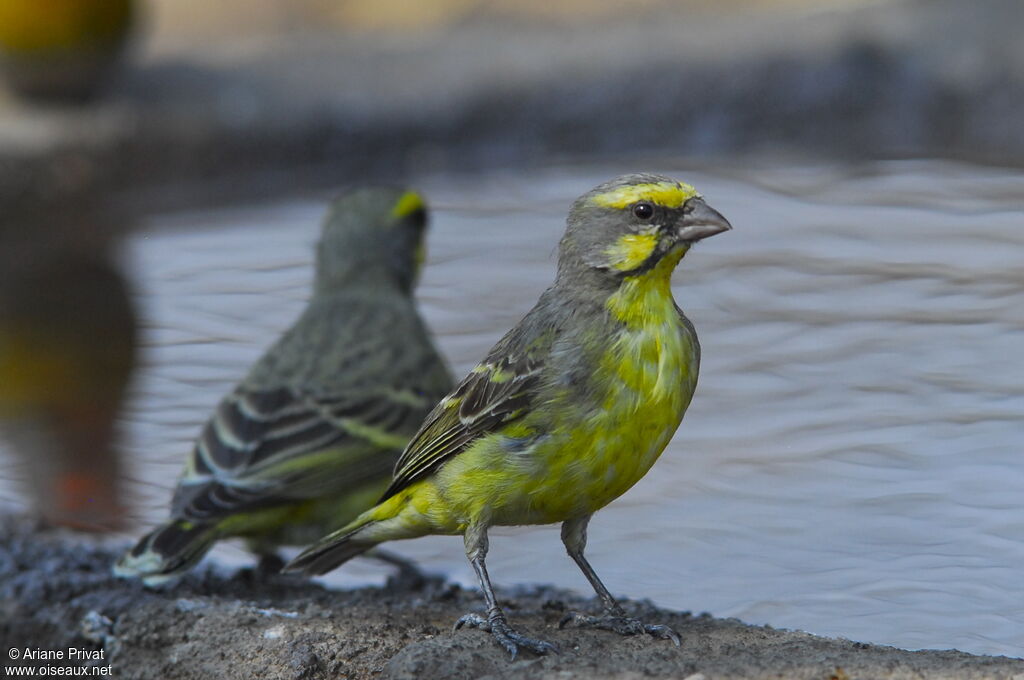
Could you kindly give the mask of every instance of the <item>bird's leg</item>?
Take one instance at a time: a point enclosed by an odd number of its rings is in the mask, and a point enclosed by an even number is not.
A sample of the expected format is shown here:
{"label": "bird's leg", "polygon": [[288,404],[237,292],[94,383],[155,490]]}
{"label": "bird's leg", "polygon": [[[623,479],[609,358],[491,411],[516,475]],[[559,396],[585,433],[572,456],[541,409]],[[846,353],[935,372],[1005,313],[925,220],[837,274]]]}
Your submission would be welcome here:
{"label": "bird's leg", "polygon": [[587,525],[591,516],[586,516],[564,522],[561,531],[562,540],[570,557],[574,560],[590,583],[601,600],[605,610],[604,615],[599,617],[585,615],[573,612],[566,615],[559,624],[560,628],[570,623],[578,626],[599,628],[625,635],[648,634],[663,639],[671,639],[677,646],[681,644],[678,634],[669,626],[646,624],[635,618],[629,617],[603,584],[587,560],[584,555],[587,538]]}
{"label": "bird's leg", "polygon": [[248,583],[265,584],[275,581],[279,576],[285,562],[270,544],[262,544],[247,542],[249,549],[257,559],[254,565],[240,568],[235,575]]}
{"label": "bird's leg", "polygon": [[285,560],[275,551],[273,552],[265,552],[259,554],[256,569],[262,578],[272,577],[278,575],[285,564]]}
{"label": "bird's leg", "polygon": [[466,530],[464,537],[467,556],[475,571],[483,591],[487,606],[487,617],[472,612],[463,616],[454,624],[453,632],[464,626],[477,628],[488,631],[510,653],[513,661],[517,655],[519,648],[523,647],[537,654],[545,654],[549,652],[558,652],[557,648],[549,642],[533,639],[522,635],[510,627],[503,611],[497,603],[485,565],[485,558],[488,548],[487,526],[473,525]]}
{"label": "bird's leg", "polygon": [[[256,538],[247,538],[245,541],[247,549],[257,557],[257,563],[251,571],[252,576],[260,580],[267,580],[276,577],[284,565],[284,561],[279,554],[274,543]],[[246,572],[243,568],[240,572]]]}
{"label": "bird's leg", "polygon": [[383,562],[397,569],[397,573],[387,579],[387,584],[389,588],[401,590],[421,590],[432,582],[443,583],[443,578],[437,575],[428,575],[419,568],[416,563],[395,553],[376,547],[367,552],[364,556]]}

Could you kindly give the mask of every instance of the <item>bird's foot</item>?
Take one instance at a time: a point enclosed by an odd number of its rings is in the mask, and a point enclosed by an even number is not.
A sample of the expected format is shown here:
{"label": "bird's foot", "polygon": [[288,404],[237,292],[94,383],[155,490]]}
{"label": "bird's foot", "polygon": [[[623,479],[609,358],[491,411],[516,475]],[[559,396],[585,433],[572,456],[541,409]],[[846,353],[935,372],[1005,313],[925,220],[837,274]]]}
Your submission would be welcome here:
{"label": "bird's foot", "polygon": [[265,584],[276,580],[280,575],[280,571],[284,564],[284,560],[280,556],[275,553],[260,553],[256,564],[240,568],[236,573],[236,578],[239,578],[250,584]]}
{"label": "bird's foot", "polygon": [[610,613],[603,616],[591,616],[573,612],[566,615],[559,623],[559,629],[571,624],[575,627],[587,627],[610,631],[623,635],[639,635],[646,634],[661,639],[671,640],[677,647],[682,643],[679,636],[670,626],[654,624],[647,624],[637,619],[617,613]]}
{"label": "bird's foot", "polygon": [[395,567],[396,571],[387,578],[386,585],[388,589],[402,591],[420,591],[430,587],[438,587],[444,584],[444,577],[436,574],[428,574],[421,570],[413,561],[387,551],[376,548],[366,553],[366,556]]}
{"label": "bird's foot", "polygon": [[268,553],[260,555],[255,569],[258,576],[264,579],[271,578],[279,575],[281,570],[285,564],[284,560],[278,553]]}
{"label": "bird's foot", "polygon": [[453,628],[453,633],[464,626],[490,632],[495,639],[510,653],[513,661],[516,657],[520,648],[524,648],[538,655],[559,652],[558,648],[552,643],[527,637],[519,633],[509,626],[504,616],[491,614],[486,618],[478,614],[469,613],[457,620]]}

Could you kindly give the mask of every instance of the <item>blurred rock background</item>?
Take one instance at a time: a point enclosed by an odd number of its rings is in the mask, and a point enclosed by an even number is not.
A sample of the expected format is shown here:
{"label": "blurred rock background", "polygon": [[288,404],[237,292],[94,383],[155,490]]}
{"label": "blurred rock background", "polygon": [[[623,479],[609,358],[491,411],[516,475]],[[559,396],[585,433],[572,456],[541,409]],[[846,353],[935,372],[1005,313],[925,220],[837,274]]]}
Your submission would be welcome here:
{"label": "blurred rock background", "polygon": [[1024,109],[1024,44],[1018,39],[1024,7],[1014,0],[774,0],[606,2],[579,0],[564,3],[464,0],[411,3],[396,0],[205,2],[155,0],[139,4],[126,65],[106,87],[106,97],[85,108],[41,108],[10,98],[0,101],[0,200],[8,215],[39,205],[101,194],[153,208],[236,197],[355,175],[367,177],[440,169],[520,166],[565,157],[647,152],[685,156],[768,152],[878,158],[936,155],[1014,164],[1024,151],[1018,113]]}

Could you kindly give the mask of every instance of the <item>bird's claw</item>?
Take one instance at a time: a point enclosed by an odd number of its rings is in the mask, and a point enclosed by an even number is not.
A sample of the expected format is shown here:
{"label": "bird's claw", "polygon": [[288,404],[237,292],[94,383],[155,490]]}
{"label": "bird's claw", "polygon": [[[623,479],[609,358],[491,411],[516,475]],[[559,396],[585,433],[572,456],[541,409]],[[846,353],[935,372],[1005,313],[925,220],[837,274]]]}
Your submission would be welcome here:
{"label": "bird's claw", "polygon": [[559,623],[559,628],[564,628],[567,624],[572,624],[576,627],[590,627],[615,632],[621,635],[636,635],[647,634],[657,638],[670,640],[677,646],[681,646],[681,638],[670,626],[654,624],[646,624],[638,619],[621,615],[609,615],[597,617],[573,612],[566,615]]}
{"label": "bird's claw", "polygon": [[284,561],[280,556],[275,553],[264,553],[259,555],[256,565],[243,567],[236,572],[236,576],[250,583],[266,583],[271,582],[278,578],[284,565]]}
{"label": "bird's claw", "polygon": [[275,552],[273,553],[267,553],[260,555],[256,568],[258,575],[263,578],[273,577],[279,575],[285,564],[285,560]]}
{"label": "bird's claw", "polygon": [[444,577],[434,574],[427,574],[418,567],[415,562],[396,554],[375,547],[365,555],[396,568],[394,573],[387,577],[386,583],[387,589],[402,591],[421,591],[428,587],[441,586],[444,582]]}
{"label": "bird's claw", "polygon": [[391,590],[416,592],[431,588],[443,586],[445,577],[435,574],[428,574],[417,568],[400,568],[386,579],[386,587]]}
{"label": "bird's claw", "polygon": [[558,648],[552,643],[527,637],[510,627],[502,616],[492,616],[486,617],[473,613],[468,613],[459,618],[453,626],[453,633],[463,627],[475,628],[489,632],[511,655],[513,661],[516,657],[520,647],[524,648],[538,655],[543,655],[549,653],[559,653]]}
{"label": "bird's claw", "polygon": [[472,628],[477,628],[485,631],[490,632],[490,625],[487,619],[475,613],[467,613],[458,619],[453,626],[452,633],[453,634],[464,626]]}

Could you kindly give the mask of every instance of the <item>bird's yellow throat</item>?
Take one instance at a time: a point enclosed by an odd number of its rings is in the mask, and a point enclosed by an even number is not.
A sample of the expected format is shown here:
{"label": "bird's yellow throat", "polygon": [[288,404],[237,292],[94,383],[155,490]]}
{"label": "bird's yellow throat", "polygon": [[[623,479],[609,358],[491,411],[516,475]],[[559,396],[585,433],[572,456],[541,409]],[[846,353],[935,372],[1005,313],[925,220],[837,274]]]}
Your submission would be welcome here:
{"label": "bird's yellow throat", "polygon": [[[681,245],[667,254],[652,268],[638,275],[624,277],[619,288],[606,302],[606,306],[613,318],[629,327],[637,328],[650,323],[661,324],[678,316],[671,293],[671,276],[675,268],[689,249],[688,245]],[[648,257],[653,250],[656,240],[644,257],[633,267],[623,267],[624,270],[634,269]],[[640,257],[639,248],[632,257]]]}

